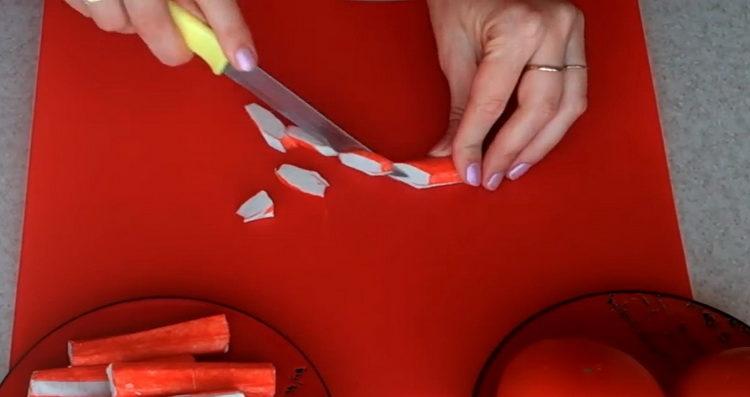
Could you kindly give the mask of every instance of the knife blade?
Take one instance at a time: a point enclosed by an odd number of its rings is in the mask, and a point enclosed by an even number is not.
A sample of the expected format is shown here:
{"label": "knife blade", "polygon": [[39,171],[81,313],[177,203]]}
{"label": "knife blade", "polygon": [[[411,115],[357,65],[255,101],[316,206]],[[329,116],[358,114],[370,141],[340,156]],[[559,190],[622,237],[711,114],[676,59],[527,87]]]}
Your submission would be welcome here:
{"label": "knife blade", "polygon": [[[340,154],[357,150],[372,151],[326,117],[303,99],[258,66],[249,71],[240,71],[233,68],[226,57],[216,36],[210,27],[173,1],[168,1],[168,6],[171,16],[186,42],[188,48],[203,59],[215,74],[219,75],[223,74],[247,89],[262,101],[308,133],[318,136]],[[390,175],[404,176],[403,172],[396,167]]]}
{"label": "knife blade", "polygon": [[[345,153],[359,150],[372,151],[341,128],[303,99],[257,65],[252,71],[240,71],[227,64],[222,73],[245,88],[270,107],[284,116],[290,121],[308,133],[318,136],[323,142],[327,142],[335,150],[339,153]],[[387,176],[396,177],[407,177],[405,173],[396,166]]]}
{"label": "knife blade", "polygon": [[316,135],[338,152],[343,153],[359,150],[372,151],[292,91],[261,68],[257,67],[248,72],[239,71],[228,64],[222,73],[251,92],[270,107],[284,116],[293,123],[310,134]]}

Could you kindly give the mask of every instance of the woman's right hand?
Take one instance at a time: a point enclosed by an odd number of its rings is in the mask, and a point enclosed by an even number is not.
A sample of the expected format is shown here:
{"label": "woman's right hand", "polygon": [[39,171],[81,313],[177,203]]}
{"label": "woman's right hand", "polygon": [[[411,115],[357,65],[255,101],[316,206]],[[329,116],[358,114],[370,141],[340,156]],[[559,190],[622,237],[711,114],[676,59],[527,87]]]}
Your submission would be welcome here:
{"label": "woman's right hand", "polygon": [[[94,20],[98,27],[106,31],[128,34],[138,34],[157,58],[166,65],[174,66],[182,64],[190,60],[193,54],[187,47],[181,34],[172,20],[166,0],[65,0],[69,5],[83,15]],[[258,59],[250,31],[235,0],[175,0],[175,2],[208,24],[216,34],[223,50],[233,67],[239,70],[248,71],[257,66]]]}

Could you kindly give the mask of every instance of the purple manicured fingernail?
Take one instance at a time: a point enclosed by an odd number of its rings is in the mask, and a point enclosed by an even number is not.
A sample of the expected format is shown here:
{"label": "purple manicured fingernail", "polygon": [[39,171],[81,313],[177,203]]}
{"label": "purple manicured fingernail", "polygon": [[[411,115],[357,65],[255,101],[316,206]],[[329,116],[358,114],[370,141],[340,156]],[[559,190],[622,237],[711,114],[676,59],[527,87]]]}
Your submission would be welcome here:
{"label": "purple manicured fingernail", "polygon": [[503,175],[499,173],[494,173],[489,179],[487,182],[487,187],[488,189],[493,191],[497,189],[501,183],[503,179]]}
{"label": "purple manicured fingernail", "polygon": [[480,167],[478,163],[472,163],[467,167],[466,174],[466,178],[468,183],[473,186],[479,186],[481,182]]}
{"label": "purple manicured fingernail", "polygon": [[254,53],[248,48],[242,47],[237,50],[235,54],[235,58],[238,65],[241,71],[250,71],[254,69],[257,64],[257,61]]}
{"label": "purple manicured fingernail", "polygon": [[511,169],[507,174],[508,178],[512,180],[516,180],[523,176],[531,167],[531,165],[527,163],[520,163],[511,168]]}

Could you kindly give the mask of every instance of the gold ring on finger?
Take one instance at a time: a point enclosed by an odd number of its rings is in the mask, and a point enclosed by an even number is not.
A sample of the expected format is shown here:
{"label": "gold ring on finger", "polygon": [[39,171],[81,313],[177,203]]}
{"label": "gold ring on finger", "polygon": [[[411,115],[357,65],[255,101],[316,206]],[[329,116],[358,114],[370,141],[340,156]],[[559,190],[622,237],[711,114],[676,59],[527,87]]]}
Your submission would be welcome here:
{"label": "gold ring on finger", "polygon": [[533,71],[554,72],[561,72],[566,69],[565,68],[564,66],[546,65],[530,64],[525,66],[525,71]]}

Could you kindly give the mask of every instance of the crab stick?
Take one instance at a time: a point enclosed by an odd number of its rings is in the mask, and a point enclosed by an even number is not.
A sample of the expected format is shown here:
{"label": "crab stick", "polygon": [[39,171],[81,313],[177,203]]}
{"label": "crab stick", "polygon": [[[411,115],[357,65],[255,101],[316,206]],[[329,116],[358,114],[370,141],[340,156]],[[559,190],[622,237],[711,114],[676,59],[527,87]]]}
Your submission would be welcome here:
{"label": "crab stick", "polygon": [[393,176],[393,178],[417,188],[426,188],[456,184],[461,183],[462,181],[454,165],[453,160],[449,157],[443,157],[439,158],[432,158],[395,164],[394,167],[406,176]]}
{"label": "crab stick", "polygon": [[331,185],[317,172],[308,170],[288,164],[282,164],[279,168],[274,171],[276,175],[282,183],[294,189],[304,193],[324,198],[326,189]]}
{"label": "crab stick", "polygon": [[272,218],[274,217],[274,204],[270,197],[266,191],[261,191],[242,204],[236,213],[243,218],[244,222],[246,223],[261,219]]}
{"label": "crab stick", "polygon": [[106,366],[92,366],[90,367],[75,367],[36,371],[32,374],[29,386],[28,397],[109,397],[111,394],[108,379],[106,373]]}
{"label": "crab stick", "polygon": [[311,134],[300,128],[292,125],[287,127],[286,132],[287,136],[296,141],[296,146],[313,150],[324,156],[330,157],[337,156],[338,152],[332,148],[328,142],[321,137]]}
{"label": "crab stick", "polygon": [[189,394],[185,394],[177,396],[172,397],[245,397],[245,394],[239,391],[228,391],[226,392],[213,392],[205,393]]}
{"label": "crab stick", "polygon": [[257,104],[253,103],[245,107],[247,112],[255,123],[260,131],[262,136],[268,145],[274,149],[283,153],[296,146],[297,141],[286,134],[286,129],[282,122],[270,111]]}
{"label": "crab stick", "polygon": [[230,335],[226,315],[217,315],[136,333],[86,341],[69,341],[68,346],[69,359],[72,366],[94,365],[144,360],[182,354],[200,354],[223,353],[228,351]]}
{"label": "crab stick", "polygon": [[[97,365],[93,366],[71,367],[36,371],[32,374],[29,386],[28,397],[109,397],[111,393],[108,378],[106,371],[107,365]],[[181,355],[172,357],[164,357],[158,361],[183,362],[195,362],[192,355]]]}
{"label": "crab stick", "polygon": [[274,365],[265,363],[118,363],[110,365],[107,369],[110,385],[113,397],[137,397],[164,396],[207,392],[219,390],[239,390],[247,396],[260,397],[272,397],[275,393],[276,376]]}
{"label": "crab stick", "polygon": [[385,157],[375,153],[363,150],[352,151],[354,152],[340,153],[339,155],[339,159],[341,163],[349,167],[372,176],[386,175],[392,172],[393,168],[393,163]]}

